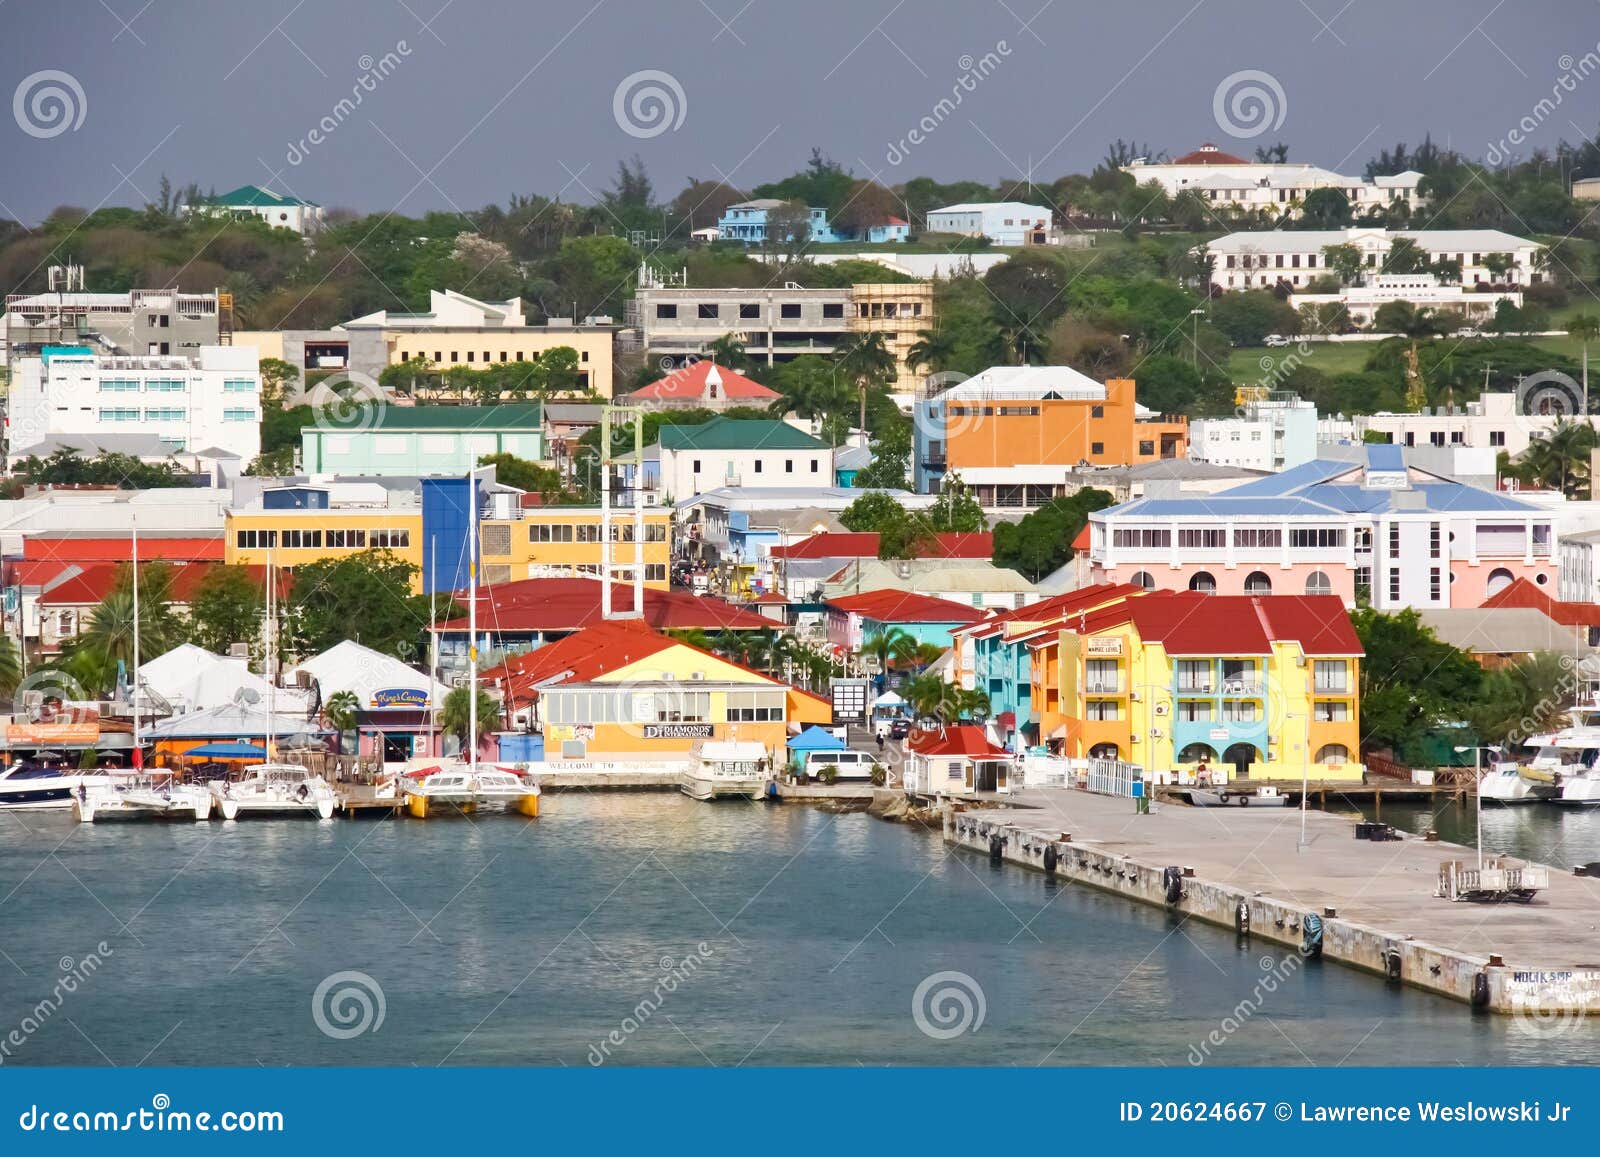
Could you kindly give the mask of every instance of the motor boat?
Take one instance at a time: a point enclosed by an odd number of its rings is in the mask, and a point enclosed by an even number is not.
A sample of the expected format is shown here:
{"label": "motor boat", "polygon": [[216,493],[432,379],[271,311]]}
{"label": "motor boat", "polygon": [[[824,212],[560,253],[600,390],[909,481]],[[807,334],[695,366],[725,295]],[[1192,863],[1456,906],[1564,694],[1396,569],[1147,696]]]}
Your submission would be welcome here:
{"label": "motor boat", "polygon": [[1541,781],[1524,776],[1523,769],[1514,763],[1502,762],[1484,771],[1478,783],[1478,798],[1481,803],[1503,806],[1535,803],[1552,798],[1558,789],[1553,776],[1548,776]]}
{"label": "motor boat", "polygon": [[[76,790],[85,779],[85,772],[62,767],[25,763],[19,763],[0,770],[0,810],[32,810],[71,807]],[[89,773],[91,777],[98,773]]]}
{"label": "motor boat", "polygon": [[268,816],[313,815],[321,819],[331,818],[337,802],[336,795],[326,782],[301,765],[266,763],[246,766],[238,777],[212,781],[208,786],[216,809],[225,821],[245,816]]}
{"label": "motor boat", "polygon": [[170,819],[186,821],[200,821],[209,818],[213,798],[205,786],[176,782],[171,770],[144,770],[140,771],[109,771],[103,776],[85,776],[72,802],[77,820],[84,823],[115,819]]}
{"label": "motor boat", "polygon": [[1553,784],[1555,790],[1548,800],[1558,805],[1575,807],[1600,806],[1600,706],[1581,704],[1569,709],[1570,725],[1553,733],[1536,737],[1528,742],[1537,749],[1521,771],[1523,777],[1537,783]]}
{"label": "motor boat", "polygon": [[1189,789],[1186,793],[1191,806],[1202,807],[1234,806],[1241,807],[1282,807],[1287,805],[1289,797],[1270,784],[1253,789],[1223,789],[1219,790]]}
{"label": "motor boat", "polygon": [[532,818],[539,814],[540,788],[518,774],[503,768],[459,762],[426,773],[402,786],[407,812],[415,818],[426,818],[441,808],[452,808],[461,812],[484,810],[513,811]]}
{"label": "motor boat", "polygon": [[689,768],[680,778],[680,791],[694,799],[705,801],[723,798],[763,799],[770,779],[766,772],[767,750],[760,742],[704,742]]}

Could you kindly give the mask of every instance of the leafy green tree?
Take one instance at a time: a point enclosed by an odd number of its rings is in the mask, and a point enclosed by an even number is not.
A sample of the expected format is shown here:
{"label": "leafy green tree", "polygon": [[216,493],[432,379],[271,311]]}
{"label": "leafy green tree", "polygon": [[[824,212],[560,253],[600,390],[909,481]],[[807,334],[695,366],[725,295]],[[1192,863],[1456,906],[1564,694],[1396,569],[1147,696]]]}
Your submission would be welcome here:
{"label": "leafy green tree", "polygon": [[1269,290],[1251,290],[1223,294],[1212,304],[1211,323],[1237,345],[1246,346],[1259,345],[1268,334],[1292,335],[1299,332],[1300,317],[1293,307]]}
{"label": "leafy green tree", "polygon": [[1342,285],[1360,285],[1365,262],[1365,258],[1360,248],[1352,244],[1338,244],[1323,247],[1324,266],[1332,270],[1339,278]]}
{"label": "leafy green tree", "polygon": [[478,459],[478,466],[495,466],[495,476],[498,483],[541,496],[547,504],[570,500],[577,500],[578,496],[571,494],[566,488],[564,480],[557,469],[508,454],[485,455]]}
{"label": "leafy green tree", "polygon": [[[466,686],[453,688],[446,695],[440,708],[440,727],[446,734],[456,738],[465,752],[468,746],[467,737],[471,730],[472,689]],[[479,687],[476,692],[477,702],[477,739],[479,743],[493,734],[501,720],[501,706],[499,700],[486,689]]]}
{"label": "leafy green tree", "polygon": [[1464,706],[1475,701],[1484,675],[1481,667],[1466,653],[1438,639],[1413,608],[1385,614],[1368,608],[1359,608],[1350,616],[1365,655],[1361,664],[1361,718],[1364,748],[1387,748],[1401,753],[1437,723],[1458,719]]}
{"label": "leafy green tree", "polygon": [[911,422],[896,412],[895,419],[878,424],[878,436],[871,444],[872,459],[868,465],[857,472],[852,484],[858,488],[897,489],[910,489],[909,476],[911,457]]}
{"label": "leafy green tree", "polygon": [[929,507],[924,517],[935,533],[965,533],[980,532],[987,529],[987,520],[978,501],[957,475],[947,477],[933,504]]}
{"label": "leafy green tree", "polygon": [[997,522],[994,529],[994,564],[1015,570],[1031,581],[1037,582],[1067,563],[1073,556],[1072,543],[1087,523],[1089,514],[1113,504],[1114,498],[1109,492],[1095,488],[1083,488],[1071,495],[1057,498],[1025,516],[1016,523]]}
{"label": "leafy green tree", "polygon": [[1406,237],[1396,237],[1391,240],[1390,247],[1383,260],[1383,272],[1394,274],[1411,274],[1428,272],[1430,268],[1426,253],[1416,241]]}
{"label": "leafy green tree", "polygon": [[1478,735],[1487,743],[1514,746],[1526,741],[1532,735],[1556,729],[1566,723],[1566,707],[1576,696],[1575,675],[1571,656],[1546,651],[1531,654],[1515,664],[1489,672],[1484,676],[1479,696],[1468,717]]}
{"label": "leafy green tree", "polygon": [[417,638],[427,625],[428,598],[411,593],[419,568],[386,550],[370,550],[324,559],[296,567],[288,604],[288,620],[297,651],[315,654],[351,638],[368,647],[400,658],[415,652]]}
{"label": "leafy green tree", "polygon": [[300,370],[291,363],[277,358],[264,358],[259,360],[259,372],[261,380],[261,399],[263,404],[280,404],[287,394],[290,388],[298,385],[300,378]]}
{"label": "leafy green tree", "polygon": [[61,448],[43,460],[30,456],[13,464],[12,471],[15,480],[28,484],[59,486],[108,486],[124,489],[182,488],[193,485],[189,477],[176,463],[147,463],[132,455],[110,452],[86,459],[73,450]]}
{"label": "leafy green tree", "polygon": [[263,584],[245,566],[217,564],[207,569],[189,599],[189,616],[193,642],[215,653],[225,653],[230,645],[236,642],[254,643],[260,635],[262,618],[265,609]]}
{"label": "leafy green tree", "polygon": [[1335,229],[1347,226],[1351,223],[1351,211],[1348,198],[1341,190],[1333,188],[1318,188],[1310,191],[1304,199],[1299,224],[1308,229]]}

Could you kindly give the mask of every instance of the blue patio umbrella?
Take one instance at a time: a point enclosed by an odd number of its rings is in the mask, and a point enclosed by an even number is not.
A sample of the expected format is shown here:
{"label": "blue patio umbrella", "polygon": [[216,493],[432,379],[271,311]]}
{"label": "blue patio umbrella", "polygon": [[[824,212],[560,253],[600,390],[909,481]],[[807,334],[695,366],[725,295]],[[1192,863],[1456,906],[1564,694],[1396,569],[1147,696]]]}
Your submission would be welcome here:
{"label": "blue patio umbrella", "polygon": [[206,743],[183,752],[184,757],[223,759],[264,759],[267,753],[263,747],[243,742],[228,742],[222,741]]}

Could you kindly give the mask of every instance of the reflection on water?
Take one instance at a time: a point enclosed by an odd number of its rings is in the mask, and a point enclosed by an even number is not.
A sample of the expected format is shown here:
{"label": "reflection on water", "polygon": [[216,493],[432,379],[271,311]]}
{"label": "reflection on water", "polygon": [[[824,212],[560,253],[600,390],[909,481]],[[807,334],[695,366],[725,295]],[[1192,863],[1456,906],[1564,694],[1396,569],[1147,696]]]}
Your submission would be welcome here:
{"label": "reflection on water", "polygon": [[[555,795],[540,819],[74,826],[65,815],[12,816],[0,845],[0,1034],[25,1021],[61,975],[62,957],[80,960],[103,939],[112,952],[98,973],[39,1024],[6,1064],[590,1064],[1145,1064],[1526,1063],[1593,1059],[1593,1042],[1581,1033],[1540,1034],[1334,966],[1306,965],[1229,933],[947,848],[932,833],[795,806],[695,803],[675,794]],[[320,1031],[311,1000],[320,982],[337,973],[365,973],[383,994],[382,1026],[339,1039]],[[1490,838],[1565,843],[1561,861],[1600,857],[1593,816],[1489,816]],[[939,1020],[912,1007],[919,985],[936,973],[960,973],[970,985],[964,1030],[941,1040]],[[1455,833],[1461,818],[1385,806],[1386,821]],[[1510,850],[1537,857],[1534,841]]]}
{"label": "reflection on water", "polygon": [[[1542,803],[1511,806],[1488,806],[1483,809],[1483,844],[1486,852],[1503,853],[1564,869],[1600,860],[1600,809],[1568,808]],[[1474,847],[1476,839],[1476,809],[1472,800],[1458,802],[1452,797],[1440,797],[1431,804],[1382,802],[1381,819],[1403,831],[1421,834],[1433,827],[1443,840]],[[1379,815],[1378,810],[1370,805],[1361,809],[1370,819]]]}

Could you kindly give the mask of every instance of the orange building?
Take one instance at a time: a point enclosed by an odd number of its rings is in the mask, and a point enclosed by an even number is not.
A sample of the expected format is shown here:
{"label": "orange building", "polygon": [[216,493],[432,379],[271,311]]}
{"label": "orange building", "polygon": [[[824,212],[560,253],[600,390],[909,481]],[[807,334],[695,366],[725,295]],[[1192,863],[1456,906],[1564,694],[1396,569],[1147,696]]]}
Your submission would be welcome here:
{"label": "orange building", "polygon": [[919,492],[937,491],[947,477],[959,476],[986,507],[1037,506],[1066,491],[1068,470],[1081,465],[1124,466],[1187,455],[1188,419],[1155,415],[1137,404],[1135,379],[1111,379],[1102,384],[1068,367],[996,367],[948,389],[919,396],[916,405],[916,482]]}

